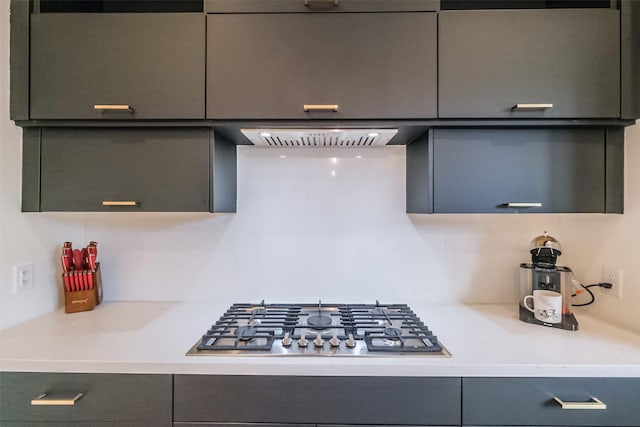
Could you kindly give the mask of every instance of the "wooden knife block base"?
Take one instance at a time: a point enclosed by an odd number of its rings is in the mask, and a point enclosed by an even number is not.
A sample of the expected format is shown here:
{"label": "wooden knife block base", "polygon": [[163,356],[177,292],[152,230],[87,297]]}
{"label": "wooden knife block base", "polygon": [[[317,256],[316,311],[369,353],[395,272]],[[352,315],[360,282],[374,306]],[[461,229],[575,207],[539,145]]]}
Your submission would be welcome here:
{"label": "wooden knife block base", "polygon": [[64,274],[62,277],[65,301],[65,313],[70,313],[93,310],[96,306],[100,304],[102,300],[102,289],[100,268],[100,264],[98,263],[95,272],[92,273],[94,286],[92,290],[68,291],[64,288]]}

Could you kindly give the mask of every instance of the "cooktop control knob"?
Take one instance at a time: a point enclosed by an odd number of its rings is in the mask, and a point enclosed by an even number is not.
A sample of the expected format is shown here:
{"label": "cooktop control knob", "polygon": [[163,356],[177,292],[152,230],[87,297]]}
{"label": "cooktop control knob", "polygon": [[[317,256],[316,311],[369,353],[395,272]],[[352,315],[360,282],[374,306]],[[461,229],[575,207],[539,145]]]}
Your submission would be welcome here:
{"label": "cooktop control knob", "polygon": [[300,339],[298,341],[298,346],[301,347],[307,347],[308,345],[308,341],[303,334]]}
{"label": "cooktop control knob", "polygon": [[356,345],[356,343],[354,339],[353,334],[349,334],[346,342],[346,346],[350,348],[354,348]]}
{"label": "cooktop control knob", "polygon": [[323,347],[324,343],[324,341],[319,333],[314,341],[313,341],[315,346],[318,347]]}
{"label": "cooktop control knob", "polygon": [[286,347],[290,347],[292,344],[292,340],[291,340],[289,332],[287,332],[281,340],[282,346]]}
{"label": "cooktop control knob", "polygon": [[336,335],[334,335],[329,341],[330,345],[333,347],[337,347],[340,345],[340,341]]}

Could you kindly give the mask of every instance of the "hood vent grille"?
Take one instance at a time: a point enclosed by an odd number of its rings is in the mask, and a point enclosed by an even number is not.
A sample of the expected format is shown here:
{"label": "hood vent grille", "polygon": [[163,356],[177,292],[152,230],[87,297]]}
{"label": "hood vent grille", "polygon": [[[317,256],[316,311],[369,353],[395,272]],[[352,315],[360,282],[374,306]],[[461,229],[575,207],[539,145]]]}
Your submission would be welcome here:
{"label": "hood vent grille", "polygon": [[241,131],[255,146],[278,147],[365,147],[386,145],[397,133],[397,129],[241,129]]}

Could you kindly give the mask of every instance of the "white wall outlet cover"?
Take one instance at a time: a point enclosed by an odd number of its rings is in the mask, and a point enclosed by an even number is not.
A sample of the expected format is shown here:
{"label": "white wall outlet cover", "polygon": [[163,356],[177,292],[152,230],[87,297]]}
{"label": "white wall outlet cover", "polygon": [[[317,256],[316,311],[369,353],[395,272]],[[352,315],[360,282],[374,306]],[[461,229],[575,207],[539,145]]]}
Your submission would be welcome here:
{"label": "white wall outlet cover", "polygon": [[33,266],[32,262],[27,264],[17,265],[14,268],[15,272],[14,279],[14,285],[15,293],[23,292],[29,290],[33,288]]}
{"label": "white wall outlet cover", "polygon": [[602,288],[603,293],[618,298],[622,298],[623,281],[622,280],[623,272],[622,268],[605,266],[603,268],[602,282],[610,283],[614,286],[610,289]]}

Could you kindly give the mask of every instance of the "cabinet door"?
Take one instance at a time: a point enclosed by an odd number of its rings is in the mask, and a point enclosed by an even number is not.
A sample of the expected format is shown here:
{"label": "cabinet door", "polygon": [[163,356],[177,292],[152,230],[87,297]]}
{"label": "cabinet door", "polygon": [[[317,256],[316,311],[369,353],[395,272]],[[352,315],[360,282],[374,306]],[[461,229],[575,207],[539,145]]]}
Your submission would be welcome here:
{"label": "cabinet door", "polygon": [[[467,129],[463,130],[439,129],[434,131],[433,142],[433,204],[435,213],[534,212],[605,212],[605,150],[604,131],[597,129]],[[541,206],[522,207],[521,203],[536,204]]]}
{"label": "cabinet door", "polygon": [[[279,14],[219,14],[207,16],[207,118],[300,119],[385,118],[432,118],[436,116],[436,14],[429,12],[408,13],[301,13]],[[337,110],[304,111],[304,105],[335,105]]]}
{"label": "cabinet door", "polygon": [[283,0],[205,0],[205,10],[209,13],[280,13],[303,12],[372,12],[391,11],[395,12],[406,11],[436,11],[439,7],[439,0],[340,0],[336,2],[331,0]]}
{"label": "cabinet door", "polygon": [[[42,130],[41,155],[41,211],[209,211],[210,191],[210,147],[207,129],[180,129],[102,128],[86,129],[46,128]],[[128,202],[123,207],[120,202]]]}
{"label": "cabinet door", "polygon": [[290,376],[237,376],[175,375],[174,380],[174,421],[186,422],[254,423],[353,424],[386,425],[460,425],[461,392],[460,378],[394,377],[312,377]]}
{"label": "cabinet door", "polygon": [[[1,372],[0,377],[0,425],[31,425],[36,426],[42,424],[58,426],[67,425],[98,425],[97,421],[112,423],[103,425],[140,425],[171,426],[171,416],[172,383],[170,375],[93,374],[29,373],[15,373]],[[32,405],[32,401],[44,393],[53,398],[73,396],[82,393],[81,397],[71,406]]]}
{"label": "cabinet door", "polygon": [[[640,408],[637,403],[640,392],[640,379],[636,378],[463,378],[463,424],[471,426],[502,426],[507,425],[520,426],[640,426]],[[593,409],[587,410],[563,409],[554,397],[558,398],[565,402],[592,402],[591,398],[597,398],[606,405],[606,409]]]}
{"label": "cabinet door", "polygon": [[[572,10],[509,10],[443,11],[439,15],[439,118],[540,118],[575,118],[620,117],[620,11],[608,9]],[[520,103],[523,108],[513,108]]]}
{"label": "cabinet door", "polygon": [[171,119],[204,118],[205,20],[203,14],[120,14],[36,14],[31,17],[32,37],[30,118],[35,119]]}

